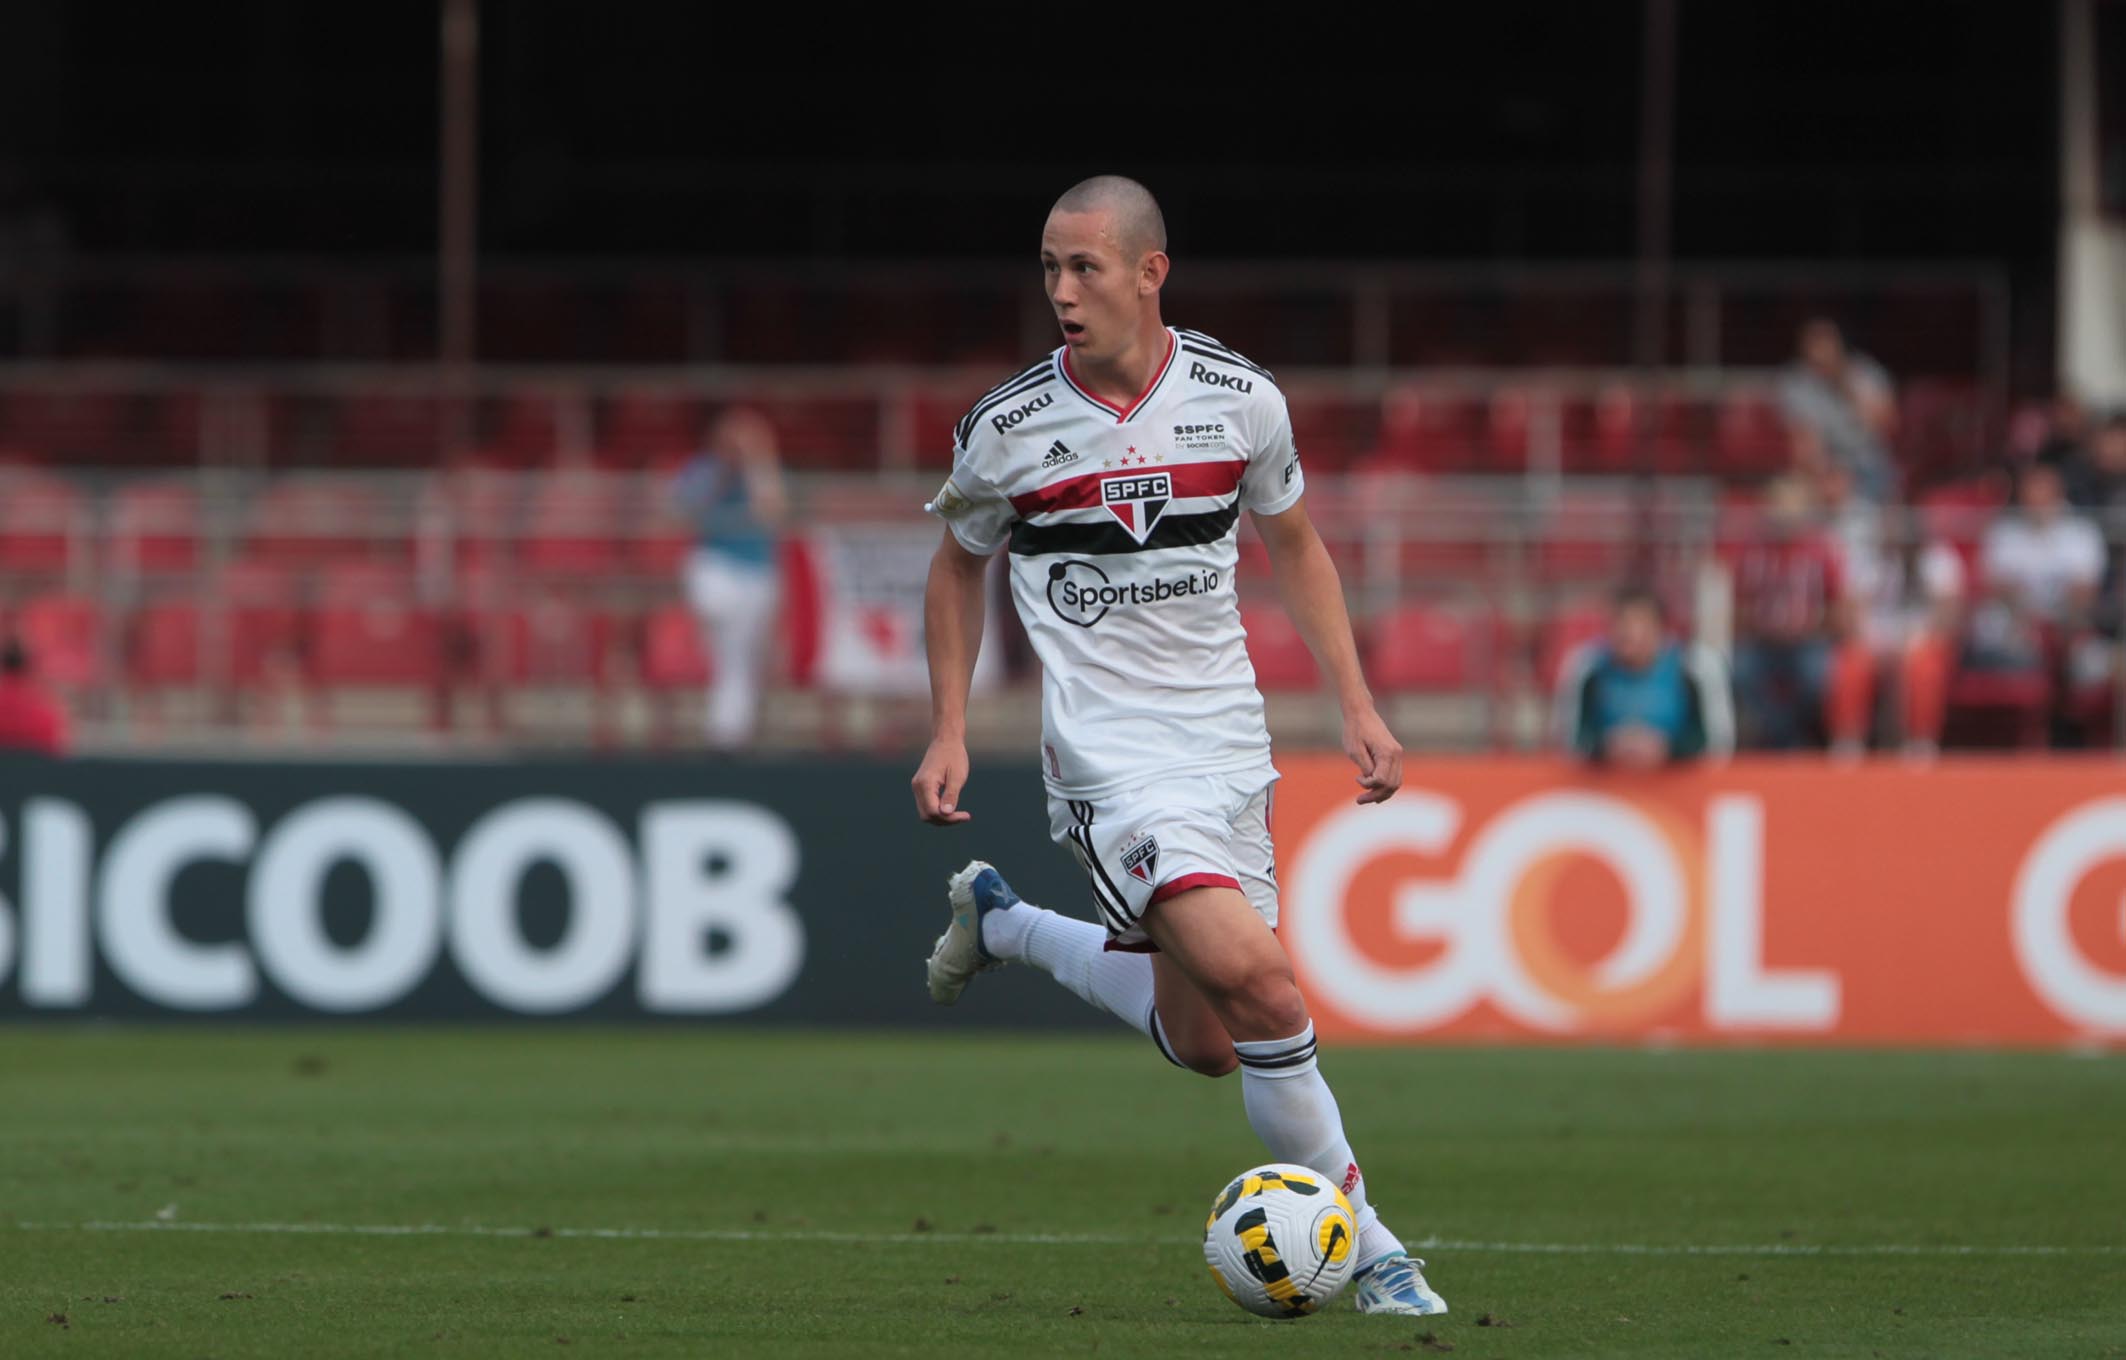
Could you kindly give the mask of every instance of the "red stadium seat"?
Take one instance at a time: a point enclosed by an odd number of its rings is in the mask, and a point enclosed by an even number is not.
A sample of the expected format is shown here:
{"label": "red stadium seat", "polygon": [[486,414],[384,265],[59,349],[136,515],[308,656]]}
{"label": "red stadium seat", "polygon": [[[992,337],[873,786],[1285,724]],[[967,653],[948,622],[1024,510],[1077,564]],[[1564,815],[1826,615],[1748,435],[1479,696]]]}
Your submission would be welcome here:
{"label": "red stadium seat", "polygon": [[1511,388],[1501,388],[1492,394],[1486,415],[1481,457],[1482,469],[1493,472],[1520,471],[1528,465],[1532,433],[1533,401],[1529,392]]}
{"label": "red stadium seat", "polygon": [[1312,690],[1320,685],[1318,668],[1297,627],[1283,609],[1272,605],[1255,605],[1242,608],[1242,623],[1247,635],[1247,648],[1255,671],[1258,688],[1275,691]]}
{"label": "red stadium seat", "polygon": [[65,478],[27,468],[0,468],[0,572],[55,577],[65,572],[72,562],[77,538],[87,550],[87,499]]}
{"label": "red stadium seat", "polygon": [[634,466],[684,455],[692,450],[700,435],[701,417],[696,403],[681,394],[639,389],[621,392],[609,402],[596,444],[602,461],[614,466]]}
{"label": "red stadium seat", "polygon": [[127,682],[136,690],[197,685],[207,674],[202,632],[208,617],[197,604],[186,598],[153,602],[136,611],[131,620],[126,658]]}
{"label": "red stadium seat", "polygon": [[2038,668],[2022,671],[1961,671],[1949,686],[1946,740],[1957,745],[2008,746],[2041,750],[2046,744],[2054,691],[2050,677]]}
{"label": "red stadium seat", "polygon": [[1566,660],[1580,647],[1604,636],[1608,627],[1608,610],[1601,605],[1585,604],[1566,608],[1552,614],[1543,622],[1538,637],[1536,659],[1536,679],[1541,692],[1547,694],[1554,691]]}
{"label": "red stadium seat", "polygon": [[442,677],[443,644],[437,620],[433,612],[385,598],[361,602],[323,604],[309,616],[309,676],[320,687],[413,686],[439,683]]}
{"label": "red stadium seat", "polygon": [[438,452],[442,423],[437,400],[430,396],[393,393],[368,393],[344,401],[339,408],[337,452],[340,461],[375,466],[416,466],[433,463]]}
{"label": "red stadium seat", "polygon": [[57,593],[32,599],[16,613],[15,631],[33,655],[38,676],[63,689],[90,688],[102,684],[107,672],[103,632],[105,620],[99,604],[91,598]]}
{"label": "red stadium seat", "polygon": [[618,478],[578,468],[548,473],[533,494],[523,544],[523,561],[533,570],[559,576],[602,576],[611,572],[619,561],[618,539],[621,529],[621,486]]}
{"label": "red stadium seat", "polygon": [[177,573],[194,571],[198,563],[202,527],[198,494],[190,481],[130,483],[113,492],[108,518],[112,566],[123,573]]}
{"label": "red stadium seat", "polygon": [[555,402],[543,393],[519,393],[507,398],[493,416],[493,427],[485,446],[490,455],[508,466],[527,467],[543,465],[555,455],[560,443],[559,418]]}
{"label": "red stadium seat", "polygon": [[1567,492],[1558,499],[1542,529],[1536,557],[1537,571],[1548,579],[1578,584],[1605,583],[1619,579],[1630,569],[1638,538],[1638,517],[1629,498],[1616,494]]}
{"label": "red stadium seat", "polygon": [[702,639],[700,622],[686,605],[674,603],[655,608],[644,621],[641,672],[643,681],[650,689],[664,691],[707,686],[713,672],[713,661]]}
{"label": "red stadium seat", "polygon": [[301,671],[305,649],[304,621],[293,572],[273,561],[252,559],[233,562],[220,574],[216,600],[226,611],[229,679],[245,689],[276,688],[291,683]]}
{"label": "red stadium seat", "polygon": [[481,680],[490,684],[508,685],[571,684],[604,687],[612,676],[614,630],[610,616],[559,596],[547,595],[535,600],[479,610],[471,618]]}
{"label": "red stadium seat", "polygon": [[1483,620],[1466,609],[1421,604],[1402,606],[1376,621],[1371,630],[1367,675],[1386,691],[1460,691],[1484,683],[1488,676],[1490,646]]}
{"label": "red stadium seat", "polygon": [[1784,422],[1772,400],[1760,394],[1731,393],[1723,397],[1717,411],[1714,441],[1715,469],[1722,476],[1737,478],[1762,478],[1784,472],[1791,462],[1791,446]]}
{"label": "red stadium seat", "polygon": [[311,566],[375,552],[406,549],[404,537],[387,537],[388,522],[374,489],[363,483],[333,478],[293,478],[273,482],[256,496],[250,504],[246,542],[248,555],[289,567]]}

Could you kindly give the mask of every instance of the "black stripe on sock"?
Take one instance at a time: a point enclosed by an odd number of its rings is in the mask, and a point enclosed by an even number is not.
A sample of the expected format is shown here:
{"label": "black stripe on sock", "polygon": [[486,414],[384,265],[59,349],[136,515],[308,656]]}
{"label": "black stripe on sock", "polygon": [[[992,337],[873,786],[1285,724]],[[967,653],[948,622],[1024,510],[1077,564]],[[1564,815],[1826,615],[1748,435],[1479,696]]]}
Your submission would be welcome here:
{"label": "black stripe on sock", "polygon": [[1166,1041],[1155,1004],[1148,1013],[1148,1031],[1159,1051],[1174,1066],[1186,1069],[1186,1065],[1177,1058]]}
{"label": "black stripe on sock", "polygon": [[[1317,1039],[1311,1033],[1305,1038],[1289,1042],[1287,1047],[1268,1052],[1257,1053],[1254,1056],[1262,1060],[1274,1060],[1292,1055],[1316,1046]],[[1265,1042],[1279,1042],[1277,1041],[1261,1041]]]}
{"label": "black stripe on sock", "polygon": [[1257,1070],[1275,1070],[1301,1066],[1316,1059],[1316,1048],[1310,1044],[1303,1049],[1279,1058],[1256,1058],[1243,1053],[1235,1053],[1242,1066]]}

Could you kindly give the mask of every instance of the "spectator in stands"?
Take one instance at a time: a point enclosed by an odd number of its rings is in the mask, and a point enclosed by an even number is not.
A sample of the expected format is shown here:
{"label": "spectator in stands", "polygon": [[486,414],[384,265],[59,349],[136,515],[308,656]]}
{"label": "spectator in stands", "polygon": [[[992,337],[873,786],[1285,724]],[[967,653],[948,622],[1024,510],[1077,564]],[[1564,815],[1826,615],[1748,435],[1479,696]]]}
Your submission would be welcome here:
{"label": "spectator in stands", "polygon": [[1896,421],[1894,390],[1887,372],[1872,358],[1849,348],[1837,323],[1821,317],[1808,321],[1799,332],[1799,353],[1782,380],[1779,398],[1793,444],[1796,467],[1806,474],[1828,463],[1846,467],[1862,495],[1879,504],[1895,499],[1897,479],[1889,448]]}
{"label": "spectator in stands", "polygon": [[2087,625],[2102,578],[2105,556],[2102,535],[2089,519],[2069,506],[2059,468],[2039,462],[2024,469],[2019,479],[2016,508],[1989,527],[1983,545],[1983,570],[1988,598],[2005,606],[2016,618],[2055,632],[2068,632]]}
{"label": "spectator in stands", "polygon": [[1724,756],[1733,750],[1734,725],[1726,670],[1711,649],[1670,639],[1662,603],[1653,591],[1632,586],[1617,593],[1606,638],[1589,642],[1575,652],[1562,670],[1557,703],[1562,739],[1567,750],[1583,759],[1624,769],[1643,770],[1692,759]]}
{"label": "spectator in stands", "polygon": [[2094,489],[2087,504],[2101,515],[2110,516],[2126,515],[2126,410],[2110,415],[2093,433],[2090,448],[2090,467]]}
{"label": "spectator in stands", "polygon": [[1790,477],[1774,484],[1767,495],[1765,531],[1736,550],[1731,561],[1735,623],[1733,670],[1745,745],[1775,749],[1796,749],[1820,743],[1826,730],[1841,750],[1851,752],[1864,744],[1872,685],[1866,648],[1858,642],[1838,548],[1816,527],[1808,486]]}
{"label": "spectator in stands", "polygon": [[757,412],[738,409],[725,413],[710,426],[703,449],[681,469],[674,487],[675,500],[696,527],[697,545],[684,567],[687,596],[708,634],[713,675],[707,702],[705,728],[709,746],[722,751],[747,745],[754,735],[779,593],[776,534],[788,505],[773,427]]}
{"label": "spectator in stands", "polygon": [[30,751],[52,756],[65,755],[69,745],[69,729],[63,706],[31,675],[31,659],[25,646],[11,637],[0,643],[0,753],[11,751]]}
{"label": "spectator in stands", "polygon": [[2071,741],[2080,735],[2074,713],[2087,707],[2091,690],[2102,692],[2109,682],[2108,651],[2097,638],[2093,626],[2107,558],[2103,536],[2093,521],[2068,505],[2059,468],[2036,462],[2021,470],[2015,507],[1987,530],[1982,549],[1984,600],[1975,613],[1966,643],[1966,664],[1991,670],[2041,668],[2052,678],[2054,741]]}
{"label": "spectator in stands", "polygon": [[2067,499],[2073,505],[2093,508],[2099,503],[2101,492],[2091,446],[2091,425],[2086,407],[2071,394],[2062,393],[2053,400],[2047,416],[2044,436],[2034,455],[2034,460],[2059,470]]}
{"label": "spectator in stands", "polygon": [[1962,558],[1926,518],[1905,515],[1894,521],[1853,494],[1850,475],[1836,466],[1825,468],[1818,486],[1828,525],[1840,552],[1840,566],[1855,613],[1856,652],[1835,669],[1831,721],[1834,737],[1848,753],[1864,745],[1874,712],[1878,678],[1890,679],[1896,696],[1895,726],[1909,756],[1926,759],[1938,753],[1965,586]]}
{"label": "spectator in stands", "polygon": [[2098,427],[2091,441],[2091,460],[2095,489],[2090,508],[2110,546],[2099,609],[2103,630],[2114,637],[2126,635],[2126,410],[2113,415]]}

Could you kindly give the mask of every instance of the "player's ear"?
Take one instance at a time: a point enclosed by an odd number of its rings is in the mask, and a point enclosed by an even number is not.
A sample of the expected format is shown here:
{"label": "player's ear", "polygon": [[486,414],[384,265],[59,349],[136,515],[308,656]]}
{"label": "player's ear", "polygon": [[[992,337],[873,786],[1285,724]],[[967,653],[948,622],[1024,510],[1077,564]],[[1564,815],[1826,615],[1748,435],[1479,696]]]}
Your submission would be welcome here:
{"label": "player's ear", "polygon": [[1147,253],[1140,266],[1139,287],[1140,296],[1146,296],[1159,292],[1166,280],[1170,267],[1169,257],[1161,250]]}

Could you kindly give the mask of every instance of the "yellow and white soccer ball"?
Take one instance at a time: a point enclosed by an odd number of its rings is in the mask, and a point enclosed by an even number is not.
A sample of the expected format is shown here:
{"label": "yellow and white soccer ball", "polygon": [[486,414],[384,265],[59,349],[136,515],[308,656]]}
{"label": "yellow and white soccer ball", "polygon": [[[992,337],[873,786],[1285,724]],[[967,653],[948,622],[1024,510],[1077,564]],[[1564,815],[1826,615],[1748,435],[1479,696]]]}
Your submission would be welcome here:
{"label": "yellow and white soccer ball", "polygon": [[1356,1261],[1357,1227],[1351,1203],[1337,1186],[1304,1166],[1271,1163],[1248,1171],[1228,1183],[1215,1201],[1205,1229],[1204,1254],[1212,1275],[1223,1292],[1243,1309],[1268,1318],[1295,1318],[1309,1315],[1334,1298],[1351,1279]]}

